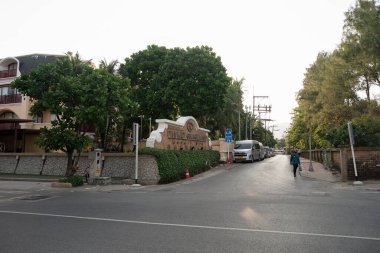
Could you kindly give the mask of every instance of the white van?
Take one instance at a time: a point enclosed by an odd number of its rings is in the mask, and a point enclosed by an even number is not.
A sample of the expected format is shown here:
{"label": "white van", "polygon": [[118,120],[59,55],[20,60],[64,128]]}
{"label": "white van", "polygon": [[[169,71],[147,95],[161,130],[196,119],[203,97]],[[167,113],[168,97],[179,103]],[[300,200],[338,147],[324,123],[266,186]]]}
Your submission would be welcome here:
{"label": "white van", "polygon": [[234,148],[233,153],[234,162],[245,161],[251,161],[251,162],[264,159],[265,151],[264,153],[263,145],[259,142],[255,140],[243,140],[241,141],[236,141],[235,144]]}

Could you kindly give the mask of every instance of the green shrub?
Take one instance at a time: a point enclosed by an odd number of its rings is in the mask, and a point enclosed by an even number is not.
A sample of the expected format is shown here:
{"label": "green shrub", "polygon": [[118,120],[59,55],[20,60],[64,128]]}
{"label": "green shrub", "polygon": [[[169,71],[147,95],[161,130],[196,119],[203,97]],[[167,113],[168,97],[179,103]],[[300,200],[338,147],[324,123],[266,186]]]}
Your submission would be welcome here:
{"label": "green shrub", "polygon": [[160,178],[160,183],[168,183],[176,181],[185,178],[186,169],[189,169],[190,176],[193,176],[207,170],[213,166],[217,165],[220,159],[220,155],[218,151],[208,150],[166,150],[150,148],[144,148],[139,150],[139,154],[146,154],[155,156],[157,160]]}
{"label": "green shrub", "polygon": [[69,176],[71,177],[67,177],[61,178],[60,177],[59,182],[71,183],[73,187],[80,186],[82,186],[84,184],[83,179],[83,177],[79,176]]}

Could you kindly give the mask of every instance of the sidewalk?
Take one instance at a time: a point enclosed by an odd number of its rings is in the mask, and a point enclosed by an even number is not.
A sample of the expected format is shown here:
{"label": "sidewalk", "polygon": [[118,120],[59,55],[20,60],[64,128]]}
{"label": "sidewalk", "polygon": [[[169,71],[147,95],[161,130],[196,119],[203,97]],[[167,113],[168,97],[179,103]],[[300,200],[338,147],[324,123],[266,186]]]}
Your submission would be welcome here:
{"label": "sidewalk", "polygon": [[335,186],[341,189],[356,190],[371,191],[380,191],[380,180],[368,180],[361,182],[364,184],[354,185],[352,181],[342,182],[341,177],[339,172],[334,172],[329,169],[325,169],[323,164],[313,161],[312,163],[313,171],[309,171],[310,163],[309,159],[300,158],[302,170],[300,173],[301,176],[315,179],[335,183],[340,183]]}
{"label": "sidewalk", "polygon": [[312,161],[312,165],[313,171],[309,171],[310,163],[309,159],[301,158],[300,157],[301,166],[302,170],[300,170],[300,175],[306,177],[324,181],[333,182],[341,182],[340,172],[333,173],[330,169],[325,169],[323,164],[316,162]]}

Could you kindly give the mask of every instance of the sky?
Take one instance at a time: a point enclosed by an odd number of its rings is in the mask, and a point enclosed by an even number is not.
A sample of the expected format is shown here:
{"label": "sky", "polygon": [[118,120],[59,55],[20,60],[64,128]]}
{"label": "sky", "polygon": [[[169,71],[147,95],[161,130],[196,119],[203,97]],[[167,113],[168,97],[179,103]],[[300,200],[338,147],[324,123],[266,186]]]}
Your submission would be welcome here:
{"label": "sky", "polygon": [[261,115],[262,118],[269,118],[274,120],[267,125],[276,125],[275,137],[281,137],[291,121],[291,113],[296,106],[296,94],[301,89],[305,71],[315,60],[318,53],[323,51],[332,52],[341,41],[344,21],[344,13],[355,4],[355,0],[229,0],[64,0],[19,0],[15,1],[1,1],[0,16],[2,20],[0,43],[0,58],[37,53],[50,54],[63,54],[69,51],[78,52],[83,59],[91,59],[96,63],[103,59],[108,61],[115,60],[123,62],[125,58],[153,44],[169,48],[178,47],[185,48],[206,45],[212,48],[221,59],[230,77],[238,79],[244,78],[244,105],[252,106],[254,96],[268,96],[268,98],[255,99],[255,105],[272,105],[271,115]]}

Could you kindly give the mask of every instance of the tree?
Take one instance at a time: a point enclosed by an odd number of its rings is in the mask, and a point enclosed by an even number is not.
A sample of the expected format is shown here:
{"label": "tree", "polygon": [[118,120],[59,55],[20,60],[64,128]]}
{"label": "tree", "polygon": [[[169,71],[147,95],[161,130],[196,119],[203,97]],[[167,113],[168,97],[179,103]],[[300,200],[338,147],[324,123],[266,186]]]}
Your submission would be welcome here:
{"label": "tree", "polygon": [[224,100],[223,106],[221,106],[217,109],[212,118],[208,122],[208,127],[211,131],[215,140],[223,136],[226,129],[231,129],[235,140],[239,140],[239,116],[240,118],[241,137],[242,136],[245,123],[245,119],[242,102],[242,94],[243,96],[242,87],[244,82],[244,78],[240,79],[235,79],[231,81],[228,87],[225,95]]}
{"label": "tree", "polygon": [[119,63],[118,60],[113,60],[109,63],[104,59],[100,61],[99,68],[100,69],[106,70],[108,72],[112,74],[117,74],[117,67]]}
{"label": "tree", "polygon": [[[91,127],[97,125],[99,130],[103,128],[106,116],[112,119],[116,117],[110,110],[120,102],[126,95],[127,90],[127,85],[117,77],[103,70],[95,70],[87,60],[87,62],[80,59],[79,54],[73,54],[69,52],[66,56],[60,59],[53,65],[42,65],[28,74],[24,75],[15,81],[13,85],[23,94],[30,97],[33,102],[32,106],[30,110],[32,115],[41,115],[44,111],[48,110],[56,115],[56,119],[52,123],[51,128],[43,128],[40,135],[37,139],[37,144],[46,149],[64,151],[67,155],[67,161],[66,176],[71,176],[74,172],[74,166],[73,155],[76,150],[79,154],[83,148],[89,145],[91,141],[86,134]],[[114,110],[115,115],[118,112]]]}
{"label": "tree", "polygon": [[130,79],[132,88],[131,93],[133,100],[137,102],[137,113],[134,117],[141,115],[152,117],[153,119],[166,118],[174,119],[177,115],[176,110],[172,101],[172,95],[168,88],[168,81],[164,79],[164,75],[162,71],[162,66],[165,62],[169,50],[164,47],[159,47],[155,45],[151,45],[146,49],[133,54],[125,59],[125,63],[120,64],[119,72],[122,76]]}
{"label": "tree", "polygon": [[[95,126],[96,134],[100,140],[100,148],[106,151],[110,149],[110,145],[116,137],[117,124],[120,122],[120,115],[122,108],[131,103],[128,95],[129,93],[129,80],[111,73],[105,69],[95,69],[89,73],[82,75],[80,81],[85,91],[82,103],[83,107],[83,115],[80,116],[90,124]],[[98,103],[94,103],[95,100]]]}
{"label": "tree", "polygon": [[220,58],[213,52],[211,48],[205,46],[192,48],[183,49],[179,48],[169,49],[153,45],[147,47],[147,49],[134,54],[129,58],[125,58],[125,63],[121,65],[119,72],[122,76],[130,78],[132,87],[134,100],[138,102],[138,115],[143,115],[151,117],[154,119],[161,118],[175,119],[181,115],[190,115],[195,117],[203,127],[211,127],[215,116],[215,113],[221,109],[225,109],[225,97],[231,81],[227,75]]}
{"label": "tree", "polygon": [[346,16],[344,27],[343,38],[341,45],[341,52],[346,61],[350,64],[352,69],[356,74],[359,81],[358,83],[358,87],[366,92],[367,100],[370,104],[370,88],[372,85],[376,85],[380,86],[380,5],[375,2],[377,1],[370,0],[360,0],[355,3],[357,4],[353,7],[345,14]]}
{"label": "tree", "polygon": [[221,58],[217,56],[210,47],[204,46],[199,47],[187,48],[186,50],[177,48],[170,51],[167,61],[163,66],[163,71],[166,75],[166,81],[167,79],[172,96],[173,102],[178,109],[179,115],[190,115],[195,117],[199,121],[201,125],[208,127],[208,121],[214,118],[215,113],[221,108],[226,109],[225,99],[231,80],[226,74],[226,70],[221,61]]}

